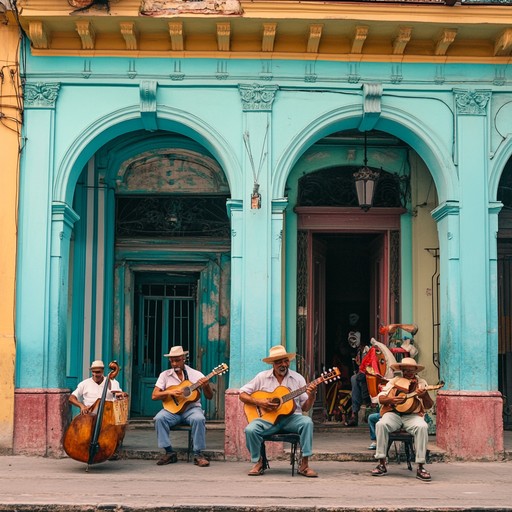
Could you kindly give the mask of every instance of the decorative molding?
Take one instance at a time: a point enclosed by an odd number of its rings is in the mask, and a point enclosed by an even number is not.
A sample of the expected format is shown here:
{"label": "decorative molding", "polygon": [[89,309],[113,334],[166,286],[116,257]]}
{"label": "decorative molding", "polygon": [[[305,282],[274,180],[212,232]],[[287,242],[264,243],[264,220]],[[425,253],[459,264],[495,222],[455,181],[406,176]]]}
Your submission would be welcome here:
{"label": "decorative molding", "polygon": [[497,39],[494,46],[494,56],[508,55],[511,53],[512,47],[512,28],[506,28],[500,35]]}
{"label": "decorative molding", "polygon": [[72,229],[76,221],[80,219],[80,216],[69,206],[65,203],[59,202],[53,202],[52,205],[52,222],[63,222],[64,226],[68,229]]}
{"label": "decorative molding", "polygon": [[184,42],[183,25],[183,21],[174,21],[168,23],[168,27],[169,33],[171,40],[171,51],[184,51]]}
{"label": "decorative molding", "polygon": [[125,41],[127,50],[138,50],[138,35],[136,31],[134,22],[120,22],[120,30],[123,37]]}
{"label": "decorative molding", "polygon": [[239,0],[194,0],[190,1],[182,0],[142,0],[140,8],[141,15],[158,17],[167,16],[174,16],[182,14],[195,14],[199,16],[210,15],[222,16],[223,15],[241,15],[243,11]]}
{"label": "decorative molding", "polygon": [[140,109],[142,122],[146,131],[154,131],[158,128],[157,123],[157,113],[156,115],[157,107],[156,102],[158,82],[153,80],[142,80],[139,88],[140,96]]}
{"label": "decorative molding", "polygon": [[357,26],[355,30],[354,36],[352,41],[351,54],[358,54],[362,53],[362,49],[365,42],[367,38],[369,31],[369,26]]}
{"label": "decorative molding", "polygon": [[82,50],[90,50],[94,49],[95,45],[95,33],[94,28],[91,22],[84,20],[80,20],[75,23],[76,30],[79,35],[81,39]]}
{"label": "decorative molding", "polygon": [[397,36],[393,42],[393,55],[403,55],[405,49],[411,38],[412,34],[412,27],[399,27],[399,31]]}
{"label": "decorative molding", "polygon": [[445,28],[437,42],[435,50],[435,55],[445,55],[449,47],[454,41],[457,35],[457,29]]}
{"label": "decorative molding", "polygon": [[363,83],[363,116],[359,126],[359,130],[364,132],[373,129],[381,114],[381,104],[383,89],[382,83]]}
{"label": "decorative molding", "polygon": [[307,53],[318,53],[319,47],[323,29],[323,24],[313,24],[309,26],[309,34],[308,38],[307,49],[306,48]]}
{"label": "decorative molding", "polygon": [[28,34],[31,41],[33,47],[37,49],[49,49],[49,44],[50,39],[48,36],[45,25],[40,21],[31,21],[29,23]]}
{"label": "decorative molding", "polygon": [[55,105],[60,87],[60,83],[26,83],[24,87],[24,104],[25,108],[47,108],[51,109],[55,108]]}
{"label": "decorative molding", "polygon": [[262,52],[273,52],[274,48],[275,37],[277,29],[277,23],[264,23],[263,25],[262,48]]}
{"label": "decorative molding", "polygon": [[244,112],[253,111],[271,111],[276,92],[278,89],[278,85],[267,85],[251,84],[253,85],[245,84],[239,84],[239,90],[242,102],[242,107]]}
{"label": "decorative molding", "polygon": [[487,111],[487,106],[491,97],[491,90],[483,90],[471,91],[458,89],[454,89],[455,98],[457,110],[457,115],[486,115]]}
{"label": "decorative molding", "polygon": [[231,23],[227,22],[228,23],[217,23],[216,27],[217,29],[217,45],[219,51],[229,51],[230,49]]}
{"label": "decorative molding", "polygon": [[438,222],[448,216],[458,216],[460,212],[460,208],[459,201],[452,200],[448,200],[441,204],[433,210],[432,209],[431,215],[436,222]]}

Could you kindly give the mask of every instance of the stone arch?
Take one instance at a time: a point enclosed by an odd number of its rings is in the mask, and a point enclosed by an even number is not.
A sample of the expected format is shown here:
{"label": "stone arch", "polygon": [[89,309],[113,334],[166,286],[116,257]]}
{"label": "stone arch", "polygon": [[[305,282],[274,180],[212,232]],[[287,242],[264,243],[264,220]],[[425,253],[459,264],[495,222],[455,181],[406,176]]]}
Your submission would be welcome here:
{"label": "stone arch", "polygon": [[496,201],[500,180],[504,170],[510,158],[512,158],[512,135],[509,134],[495,154],[491,164],[489,175],[489,201]]}
{"label": "stone arch", "polygon": [[[458,199],[457,174],[452,162],[451,155],[447,155],[447,148],[435,134],[425,130],[424,125],[419,119],[400,109],[387,107],[383,109],[381,117],[376,125],[375,129],[395,135],[411,146],[425,162],[434,180],[440,203],[450,199]],[[361,119],[361,113],[360,106],[352,105],[327,112],[298,132],[284,151],[276,166],[276,174],[274,182],[273,197],[283,197],[286,181],[293,167],[305,150],[322,138],[331,133],[357,128]]]}
{"label": "stone arch", "polygon": [[[53,201],[71,204],[75,185],[79,176],[87,162],[105,143],[122,134],[142,129],[140,118],[140,108],[132,106],[106,114],[84,129],[80,138],[76,139],[68,149],[59,166],[57,172],[53,194]],[[241,195],[242,179],[241,165],[229,144],[219,132],[199,118],[178,109],[166,107],[159,110],[159,126],[162,131],[171,131],[185,135],[195,140],[201,144],[216,158],[224,172],[230,188],[232,196]]]}

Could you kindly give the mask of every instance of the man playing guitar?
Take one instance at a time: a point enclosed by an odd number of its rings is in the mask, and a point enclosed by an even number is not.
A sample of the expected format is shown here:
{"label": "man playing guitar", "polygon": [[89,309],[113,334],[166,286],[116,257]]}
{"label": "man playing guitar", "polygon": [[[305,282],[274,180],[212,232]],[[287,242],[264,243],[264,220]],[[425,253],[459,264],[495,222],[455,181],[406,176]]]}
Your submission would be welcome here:
{"label": "man playing guitar", "polygon": [[260,391],[272,393],[281,385],[292,391],[304,387],[305,391],[294,399],[295,407],[292,414],[284,416],[277,415],[277,421],[274,423],[258,418],[252,420],[245,429],[246,443],[251,456],[251,462],[256,463],[248,474],[252,476],[262,475],[264,471],[260,453],[264,435],[280,433],[299,433],[303,456],[298,471],[301,476],[312,477],[318,477],[317,473],[308,466],[308,459],[312,452],[313,423],[310,417],[302,414],[310,409],[315,401],[317,385],[313,382],[306,386],[305,378],[298,373],[289,369],[290,361],[295,358],[296,353],[287,353],[284,346],[279,345],[271,348],[268,357],[264,358],[263,362],[272,364],[272,369],[260,372],[248,383],[241,388],[239,398],[245,404],[255,407],[263,413],[271,411],[278,413],[282,403],[271,398],[257,398],[251,395]]}
{"label": "man playing guitar", "polygon": [[[387,473],[386,460],[389,433],[397,430],[402,427],[414,437],[417,468],[417,479],[424,481],[431,481],[431,474],[424,469],[428,439],[428,425],[424,419],[425,412],[432,407],[434,403],[428,392],[427,382],[423,379],[417,377],[417,373],[425,368],[417,363],[413,358],[408,357],[403,359],[400,363],[392,364],[391,368],[402,372],[403,377],[395,377],[391,379],[377,396],[379,402],[381,406],[381,418],[376,425],[377,446],[375,458],[379,460],[379,464],[372,472],[372,476],[382,476]],[[408,400],[412,401],[410,407],[406,408],[402,407]],[[433,386],[437,388],[442,386]]]}

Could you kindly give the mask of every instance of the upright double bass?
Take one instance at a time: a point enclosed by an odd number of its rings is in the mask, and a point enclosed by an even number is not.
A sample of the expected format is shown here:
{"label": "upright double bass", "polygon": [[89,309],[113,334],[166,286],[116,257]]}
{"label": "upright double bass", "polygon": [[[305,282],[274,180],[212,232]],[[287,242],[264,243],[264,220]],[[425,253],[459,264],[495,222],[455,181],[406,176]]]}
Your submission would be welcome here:
{"label": "upright double bass", "polygon": [[121,414],[117,403],[105,400],[110,385],[110,381],[118,375],[120,368],[117,362],[113,361],[108,365],[112,371],[107,375],[102,395],[90,408],[88,414],[81,414],[75,417],[65,433],[63,447],[68,456],[78,461],[87,463],[87,470],[89,465],[103,462],[109,459],[116,451],[124,436],[127,420],[127,402],[125,398]]}

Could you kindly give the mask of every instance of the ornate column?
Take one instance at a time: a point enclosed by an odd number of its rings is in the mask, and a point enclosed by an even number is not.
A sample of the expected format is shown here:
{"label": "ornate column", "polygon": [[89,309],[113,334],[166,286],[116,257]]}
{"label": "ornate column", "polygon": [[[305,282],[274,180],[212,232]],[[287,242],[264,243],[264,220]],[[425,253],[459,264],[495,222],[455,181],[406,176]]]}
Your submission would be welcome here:
{"label": "ornate column", "polygon": [[69,390],[65,388],[66,334],[67,314],[69,243],[72,227],[78,217],[68,205],[59,203],[52,206],[52,195],[54,171],[55,117],[55,107],[60,87],[60,83],[26,83],[24,90],[25,126],[26,144],[20,182],[20,208],[19,220],[17,310],[18,317],[26,320],[17,324],[17,336],[24,351],[17,353],[17,366],[24,369],[16,375],[14,436],[14,453],[28,453],[40,455],[60,455],[62,435],[68,419],[69,410],[67,400]]}
{"label": "ornate column", "polygon": [[497,388],[497,348],[496,240],[492,235],[496,222],[490,215],[488,199],[488,150],[489,130],[488,107],[491,96],[490,91],[455,90],[456,114],[456,158],[458,162],[460,190],[460,205],[442,205],[434,213],[434,218],[438,221],[441,259],[441,338],[440,342],[441,376],[446,382],[445,388],[439,392],[437,402],[437,443],[453,457],[468,459],[494,459],[501,456],[503,448],[502,400]]}
{"label": "ornate column", "polygon": [[[240,143],[243,147],[244,195],[241,201],[229,204],[232,226],[231,332],[230,347],[231,360],[230,389],[226,390],[225,443],[225,454],[228,459],[248,459],[248,453],[245,447],[244,429],[246,421],[241,402],[238,398],[238,388],[266,366],[260,361],[267,353],[270,346],[281,342],[280,330],[273,327],[275,319],[280,325],[280,315],[275,312],[281,305],[281,265],[274,265],[272,259],[274,245],[273,234],[273,199],[271,195],[272,143],[271,117],[272,105],[277,89],[276,85],[241,84],[239,88],[243,114],[243,131]],[[279,290],[275,289],[274,282],[279,283]],[[278,234],[282,230],[282,226],[277,228]]]}

